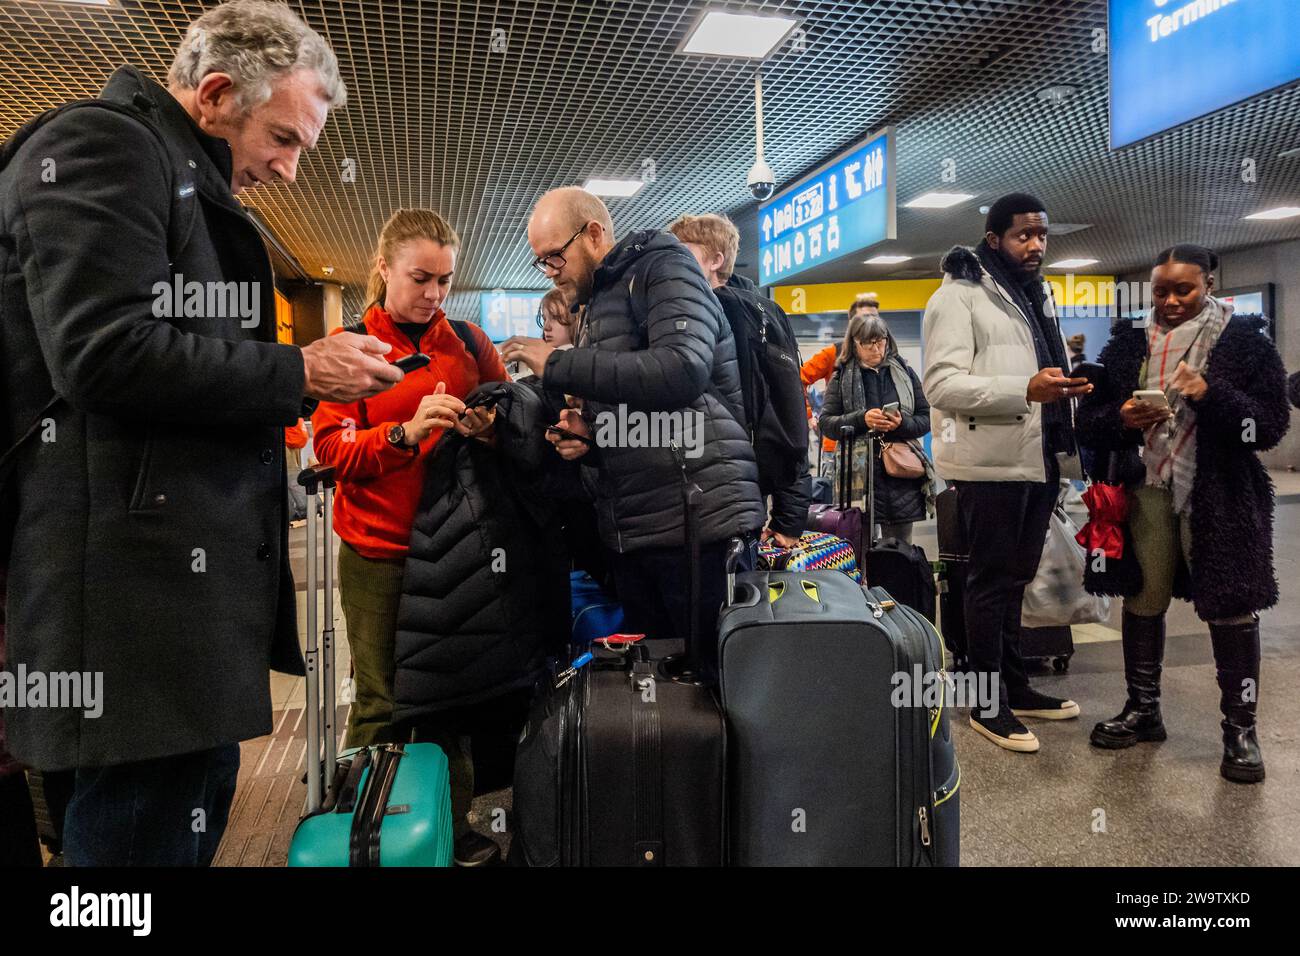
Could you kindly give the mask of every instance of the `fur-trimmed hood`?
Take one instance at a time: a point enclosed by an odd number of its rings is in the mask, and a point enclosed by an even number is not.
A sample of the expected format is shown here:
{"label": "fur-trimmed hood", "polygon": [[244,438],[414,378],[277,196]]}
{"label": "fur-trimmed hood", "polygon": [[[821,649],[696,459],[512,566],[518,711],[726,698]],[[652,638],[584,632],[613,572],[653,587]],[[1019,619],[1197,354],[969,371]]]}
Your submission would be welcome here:
{"label": "fur-trimmed hood", "polygon": [[952,248],[944,257],[941,262],[941,267],[945,274],[957,280],[969,281],[977,283],[981,282],[986,273],[974,249],[965,246],[957,245]]}

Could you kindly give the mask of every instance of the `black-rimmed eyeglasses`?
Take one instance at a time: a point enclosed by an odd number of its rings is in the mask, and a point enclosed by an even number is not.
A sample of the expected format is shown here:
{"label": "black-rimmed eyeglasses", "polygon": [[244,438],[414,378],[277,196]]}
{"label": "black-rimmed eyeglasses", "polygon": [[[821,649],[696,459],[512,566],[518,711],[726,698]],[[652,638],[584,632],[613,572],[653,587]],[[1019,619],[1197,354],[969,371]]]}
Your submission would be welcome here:
{"label": "black-rimmed eyeglasses", "polygon": [[559,272],[566,264],[564,253],[576,238],[586,230],[590,222],[586,222],[574,233],[567,242],[556,251],[537,258],[532,263],[533,267],[544,274],[548,272]]}

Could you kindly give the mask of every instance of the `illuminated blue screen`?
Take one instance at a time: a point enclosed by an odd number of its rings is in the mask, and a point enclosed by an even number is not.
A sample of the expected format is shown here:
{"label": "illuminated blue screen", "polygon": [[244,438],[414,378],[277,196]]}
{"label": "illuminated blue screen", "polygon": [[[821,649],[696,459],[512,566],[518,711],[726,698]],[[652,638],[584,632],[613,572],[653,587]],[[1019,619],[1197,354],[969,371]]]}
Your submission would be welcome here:
{"label": "illuminated blue screen", "polygon": [[1300,2],[1296,0],[1109,0],[1109,28],[1112,148],[1119,148],[1300,78]]}

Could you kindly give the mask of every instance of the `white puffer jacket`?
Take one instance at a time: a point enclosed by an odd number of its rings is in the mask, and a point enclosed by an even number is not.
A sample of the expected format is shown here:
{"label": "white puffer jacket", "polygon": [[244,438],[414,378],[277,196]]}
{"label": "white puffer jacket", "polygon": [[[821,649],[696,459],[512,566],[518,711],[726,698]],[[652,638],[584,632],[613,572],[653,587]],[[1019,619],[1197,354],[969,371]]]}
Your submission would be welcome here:
{"label": "white puffer jacket", "polygon": [[973,250],[957,246],[942,260],[945,277],[939,290],[930,299],[923,319],[924,365],[923,389],[931,406],[933,456],[937,471],[945,480],[994,481],[1046,481],[1042,436],[1041,405],[1026,401],[1028,381],[1040,370],[1028,319],[983,268]]}

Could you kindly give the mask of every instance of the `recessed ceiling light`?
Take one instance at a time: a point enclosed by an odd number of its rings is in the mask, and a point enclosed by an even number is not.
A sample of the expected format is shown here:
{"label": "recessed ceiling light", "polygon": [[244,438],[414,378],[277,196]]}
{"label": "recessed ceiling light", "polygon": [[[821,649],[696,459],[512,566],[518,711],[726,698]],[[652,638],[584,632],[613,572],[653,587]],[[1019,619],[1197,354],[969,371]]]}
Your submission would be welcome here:
{"label": "recessed ceiling light", "polygon": [[54,2],[71,3],[83,5],[104,6],[109,6],[114,5],[115,0],[55,0]]}
{"label": "recessed ceiling light", "polygon": [[941,209],[946,209],[974,198],[973,194],[932,192],[921,195],[905,204],[908,208]]}
{"label": "recessed ceiling light", "polygon": [[615,197],[628,197],[634,195],[646,184],[642,179],[615,179],[589,178],[584,184],[583,189],[598,196]]}
{"label": "recessed ceiling light", "polygon": [[1077,258],[1075,259],[1066,259],[1050,264],[1048,268],[1067,269],[1075,269],[1096,264],[1100,260],[1085,258]]}
{"label": "recessed ceiling light", "polygon": [[763,59],[775,50],[800,22],[795,18],[729,13],[717,10],[708,10],[700,18],[678,47],[677,52],[694,55],[705,55]]}
{"label": "recessed ceiling light", "polygon": [[891,255],[883,254],[864,261],[865,264],[878,265],[891,265],[909,261],[913,258],[907,255]]}
{"label": "recessed ceiling light", "polygon": [[1043,102],[1051,104],[1059,104],[1073,96],[1078,91],[1078,87],[1070,84],[1061,84],[1047,87],[1039,91],[1038,99]]}
{"label": "recessed ceiling light", "polygon": [[1283,220],[1300,216],[1300,207],[1284,206],[1252,214],[1244,217],[1245,220],[1268,221]]}

